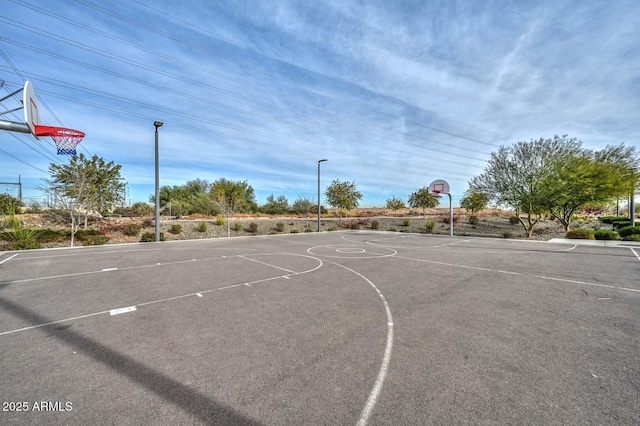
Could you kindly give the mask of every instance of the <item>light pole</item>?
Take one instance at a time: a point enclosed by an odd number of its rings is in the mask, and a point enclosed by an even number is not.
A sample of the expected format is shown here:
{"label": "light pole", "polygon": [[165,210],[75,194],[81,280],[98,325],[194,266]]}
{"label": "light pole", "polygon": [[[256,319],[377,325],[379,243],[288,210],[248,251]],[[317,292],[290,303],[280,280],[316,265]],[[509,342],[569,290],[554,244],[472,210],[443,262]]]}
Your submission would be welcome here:
{"label": "light pole", "polygon": [[155,241],[158,242],[160,241],[160,220],[159,207],[160,203],[159,190],[159,158],[158,135],[158,128],[162,126],[164,122],[156,121],[154,122],[155,130]]}
{"label": "light pole", "polygon": [[328,161],[328,159],[322,159],[318,161],[318,209],[317,228],[317,232],[320,232],[321,224],[321,211],[320,190],[320,163]]}

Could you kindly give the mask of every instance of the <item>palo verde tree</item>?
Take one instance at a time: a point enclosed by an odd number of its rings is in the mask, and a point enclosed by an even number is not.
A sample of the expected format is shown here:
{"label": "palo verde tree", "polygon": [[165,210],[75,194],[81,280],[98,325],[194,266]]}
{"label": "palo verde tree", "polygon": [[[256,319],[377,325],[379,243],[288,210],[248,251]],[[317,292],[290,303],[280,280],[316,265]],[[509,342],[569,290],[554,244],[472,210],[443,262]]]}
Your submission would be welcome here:
{"label": "palo verde tree", "polygon": [[[355,182],[343,182],[338,179],[334,179],[330,185],[326,188],[325,193],[327,204],[338,209],[342,212],[343,210],[348,212],[350,210],[358,207],[359,201],[362,197],[361,193],[357,191],[357,187]],[[340,222],[342,217],[340,213],[339,220]]]}
{"label": "palo verde tree", "polygon": [[426,208],[436,208],[439,204],[439,196],[435,196],[430,193],[428,187],[423,187],[409,195],[408,202],[409,206],[413,208],[421,208],[423,213],[423,219],[425,216],[425,212]]}
{"label": "palo verde tree", "polygon": [[463,195],[463,197],[460,201],[460,206],[470,212],[472,217],[474,217],[488,206],[489,199],[485,193],[475,190],[468,189]]}
{"label": "palo verde tree", "polygon": [[403,200],[394,196],[391,198],[386,200],[386,208],[394,211],[395,212],[406,207],[406,206]]}
{"label": "palo verde tree", "polygon": [[[551,139],[540,139],[527,142],[518,142],[508,147],[502,146],[496,152],[492,153],[482,174],[473,178],[469,183],[470,189],[487,194],[496,204],[509,207],[514,210],[528,237],[532,236],[534,228],[543,213],[548,211],[549,207],[548,197],[549,182],[558,169],[558,164],[566,163],[569,159],[582,153],[581,144],[576,138],[569,138],[565,135],[561,137],[555,136]],[[526,215],[524,220],[521,215]]]}
{"label": "palo verde tree", "polygon": [[69,163],[63,165],[51,163],[49,167],[51,178],[45,180],[46,184],[43,189],[68,210],[71,217],[72,244],[73,246],[73,236],[77,230],[77,224],[75,218],[84,218],[84,227],[87,228],[87,217],[90,212],[105,214],[123,202],[122,194],[125,184],[120,174],[121,166],[116,164],[112,161],[107,163],[104,159],[95,155],[90,159],[82,154],[71,156]]}
{"label": "palo verde tree", "polygon": [[626,147],[622,144],[617,146],[609,146],[601,151],[584,150],[567,158],[563,158],[555,164],[555,170],[544,182],[543,189],[549,212],[561,222],[567,231],[574,213],[585,206],[590,205],[604,204],[616,197],[624,197],[632,193],[639,175],[638,171],[640,162],[633,147]]}
{"label": "palo verde tree", "polygon": [[278,196],[276,197],[272,194],[266,197],[266,202],[261,208],[262,211],[267,214],[277,215],[280,214],[286,214],[289,210],[289,204],[287,198],[283,195]]}
{"label": "palo verde tree", "polygon": [[254,189],[245,181],[234,181],[223,178],[220,178],[211,184],[209,193],[210,199],[214,207],[218,212],[222,212],[225,218],[227,225],[228,236],[230,236],[230,223],[229,219],[232,214],[238,212],[248,212],[257,210]]}

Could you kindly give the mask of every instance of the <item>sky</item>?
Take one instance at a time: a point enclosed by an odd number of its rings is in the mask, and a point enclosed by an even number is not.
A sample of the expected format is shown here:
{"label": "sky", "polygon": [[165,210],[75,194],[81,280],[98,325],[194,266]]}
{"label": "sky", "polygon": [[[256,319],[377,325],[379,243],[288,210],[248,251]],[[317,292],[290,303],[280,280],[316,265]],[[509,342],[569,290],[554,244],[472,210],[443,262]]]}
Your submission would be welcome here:
{"label": "sky", "polygon": [[[49,0],[2,0],[0,23],[0,99],[31,81],[37,94],[41,124],[79,129],[86,135],[77,152],[118,163],[127,186],[127,203],[147,202],[154,192],[155,120],[165,123],[158,131],[161,186],[183,185],[192,179],[248,181],[260,206],[270,194],[285,196],[291,203],[299,198],[317,199],[318,159],[328,159],[321,164],[321,191],[335,179],[355,183],[362,194],[361,207],[382,207],[392,196],[407,200],[409,194],[441,178],[449,183],[454,204],[458,203],[471,178],[482,173],[492,152],[516,142],[567,134],[581,140],[585,148],[597,150],[621,143],[640,149],[640,3],[636,0],[519,1],[345,0],[292,1],[196,0]],[[58,156],[52,140],[0,129],[0,182],[21,182],[25,203],[46,201],[40,187],[51,163],[66,164],[70,157]],[[2,101],[0,112],[19,107],[20,94]],[[0,115],[0,121],[24,122],[22,111]],[[18,196],[17,185],[0,184],[0,192]]]}

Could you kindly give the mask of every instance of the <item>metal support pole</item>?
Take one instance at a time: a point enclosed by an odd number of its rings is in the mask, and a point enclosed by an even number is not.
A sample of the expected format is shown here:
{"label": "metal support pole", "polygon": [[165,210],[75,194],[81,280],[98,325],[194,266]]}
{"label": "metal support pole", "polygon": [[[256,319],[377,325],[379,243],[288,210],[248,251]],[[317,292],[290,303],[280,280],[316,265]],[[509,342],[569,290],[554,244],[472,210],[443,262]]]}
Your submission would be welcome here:
{"label": "metal support pole", "polygon": [[322,159],[318,161],[318,177],[317,181],[318,185],[318,203],[317,207],[318,211],[317,216],[317,232],[320,232],[321,228],[321,209],[320,188],[320,163],[328,161],[327,159]]}
{"label": "metal support pole", "polygon": [[450,203],[450,237],[452,237],[454,236],[453,229],[454,224],[453,221],[453,212],[452,197],[450,193],[447,193]]}
{"label": "metal support pole", "polygon": [[158,128],[162,126],[164,122],[154,121],[155,131],[155,241],[158,242],[160,241],[160,218],[159,209],[160,205],[159,186],[159,157],[158,134]]}

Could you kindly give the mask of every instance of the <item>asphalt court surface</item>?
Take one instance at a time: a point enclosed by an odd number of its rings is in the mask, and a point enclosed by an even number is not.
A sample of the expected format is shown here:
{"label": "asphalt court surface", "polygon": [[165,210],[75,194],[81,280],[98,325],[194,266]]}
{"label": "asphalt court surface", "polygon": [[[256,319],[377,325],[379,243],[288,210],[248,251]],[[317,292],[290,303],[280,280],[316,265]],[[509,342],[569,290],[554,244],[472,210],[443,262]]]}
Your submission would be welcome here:
{"label": "asphalt court surface", "polygon": [[372,424],[640,424],[640,246],[607,247],[554,243],[357,231],[351,231],[0,253],[0,424],[278,424]]}

